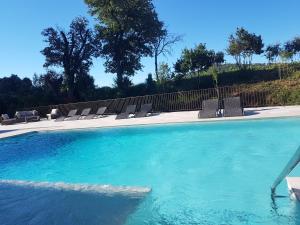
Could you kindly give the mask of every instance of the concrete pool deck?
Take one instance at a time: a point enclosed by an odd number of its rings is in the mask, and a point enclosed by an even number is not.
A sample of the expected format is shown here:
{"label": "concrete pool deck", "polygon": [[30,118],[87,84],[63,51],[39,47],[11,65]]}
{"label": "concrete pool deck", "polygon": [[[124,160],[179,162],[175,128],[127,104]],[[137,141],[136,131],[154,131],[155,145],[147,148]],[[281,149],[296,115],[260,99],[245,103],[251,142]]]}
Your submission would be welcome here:
{"label": "concrete pool deck", "polygon": [[198,111],[189,111],[177,112],[163,113],[143,118],[134,118],[122,120],[115,120],[116,115],[111,115],[103,118],[88,120],[65,121],[61,122],[56,122],[52,120],[44,120],[37,122],[15,124],[15,125],[0,126],[0,139],[15,136],[32,132],[45,131],[65,130],[82,129],[93,128],[110,127],[127,126],[140,125],[163,124],[175,123],[198,122],[220,121],[235,120],[261,119],[266,118],[289,117],[295,117],[300,116],[300,105],[298,106],[279,106],[269,107],[249,108],[245,108],[245,116],[241,117],[236,117],[224,118],[226,117],[207,119],[198,119]]}
{"label": "concrete pool deck", "polygon": [[290,196],[292,199],[297,200],[299,201],[300,199],[300,177],[287,177],[286,180]]}

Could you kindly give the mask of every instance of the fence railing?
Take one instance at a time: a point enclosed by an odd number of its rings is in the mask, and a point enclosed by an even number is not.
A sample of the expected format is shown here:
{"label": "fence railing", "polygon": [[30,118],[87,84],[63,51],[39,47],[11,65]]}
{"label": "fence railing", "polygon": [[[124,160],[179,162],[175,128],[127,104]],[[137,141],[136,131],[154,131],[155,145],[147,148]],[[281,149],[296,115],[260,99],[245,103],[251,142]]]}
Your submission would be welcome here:
{"label": "fence railing", "polygon": [[[237,96],[241,96],[241,102],[243,107],[257,107],[271,105],[267,98],[268,92],[264,91],[254,92],[248,91],[239,87],[221,87],[219,88],[204,89],[198,90],[177,92],[142,96],[112,99],[95,101],[64,104],[35,107],[28,108],[24,110],[30,110],[34,109],[38,110],[41,116],[44,116],[54,108],[58,108],[65,116],[71,109],[83,110],[85,108],[91,108],[93,113],[95,113],[99,107],[106,106],[108,114],[116,114],[125,110],[127,106],[133,104],[137,105],[137,111],[143,103],[153,103],[153,110],[156,112],[164,112],[185,111],[200,110],[202,105],[202,101],[213,98],[218,98],[221,100],[227,97]],[[224,107],[222,101],[220,101],[220,108]]]}

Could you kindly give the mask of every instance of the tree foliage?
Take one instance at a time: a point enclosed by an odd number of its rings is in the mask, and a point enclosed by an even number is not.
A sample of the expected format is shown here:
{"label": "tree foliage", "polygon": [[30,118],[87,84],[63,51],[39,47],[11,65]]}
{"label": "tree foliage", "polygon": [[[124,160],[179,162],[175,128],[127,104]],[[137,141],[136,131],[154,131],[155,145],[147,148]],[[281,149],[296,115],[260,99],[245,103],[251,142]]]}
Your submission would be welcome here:
{"label": "tree foliage", "polygon": [[300,37],[295,37],[292,42],[294,50],[294,52],[296,55],[297,53],[300,58]]}
{"label": "tree foliage", "polygon": [[[47,46],[40,52],[45,56],[46,60],[44,67],[48,68],[55,67],[63,68],[64,84],[70,100],[74,100],[75,87],[81,78],[85,79],[85,75],[87,75],[91,65],[93,64],[92,58],[99,56],[100,44],[92,29],[88,28],[88,22],[86,18],[78,17],[73,20],[68,31],[67,32],[62,29],[50,27],[44,30],[42,34],[45,38]],[[84,92],[84,89],[80,90]]]}
{"label": "tree foliage", "polygon": [[300,57],[300,37],[296,37],[290,41],[287,41],[284,45],[282,50],[284,55],[288,56],[289,60],[293,60],[294,56],[298,54]]}
{"label": "tree foliage", "polygon": [[158,80],[156,80],[160,83],[163,83],[164,82],[172,79],[172,74],[171,69],[167,63],[162,62],[162,63],[159,64],[158,71]]}
{"label": "tree foliage", "polygon": [[194,73],[198,73],[198,75],[201,71],[205,71],[215,63],[218,64],[222,64],[224,61],[224,53],[220,52],[215,53],[215,51],[213,50],[209,50],[207,49],[205,44],[199,44],[193,49],[184,49],[183,51],[180,59],[178,59],[174,66],[175,72],[181,74]]}
{"label": "tree foliage", "polygon": [[151,73],[149,73],[147,78],[145,82],[146,86],[146,92],[149,94],[154,94],[156,90],[156,85],[155,81],[154,81]]}
{"label": "tree foliage", "polygon": [[22,79],[17,76],[18,75],[13,74],[9,77],[0,78],[0,93],[3,94],[10,94],[14,93],[23,94],[30,93],[30,92],[32,89],[32,81],[28,78],[24,78]]}
{"label": "tree foliage", "polygon": [[14,114],[16,109],[19,109],[27,105],[31,104],[31,102],[37,102],[40,100],[41,96],[40,96],[36,93],[32,84],[32,81],[28,78],[24,78],[22,79],[16,75],[12,74],[10,77],[6,77],[0,78],[0,113],[7,113],[11,115],[13,115]]}
{"label": "tree foliage", "polygon": [[105,64],[106,72],[117,74],[116,83],[119,88],[124,91],[129,82],[128,81],[129,77],[134,75],[136,71],[142,69],[141,58],[147,56],[151,56],[153,52],[153,44],[157,37],[161,35],[163,24],[159,20],[151,0],[85,0],[89,7],[91,14],[97,17],[99,23],[96,26],[103,45],[102,54],[105,58]]}
{"label": "tree foliage", "polygon": [[276,62],[277,59],[279,55],[281,50],[280,45],[281,44],[276,44],[272,45],[268,45],[265,50],[265,55],[269,62],[270,63]]}
{"label": "tree foliage", "polygon": [[47,73],[39,76],[36,74],[34,75],[33,80],[33,85],[38,88],[39,88],[45,92],[45,94],[49,96],[53,96],[53,103],[58,97],[62,96],[62,89],[63,79],[63,75],[56,72],[52,70],[48,71],[47,72]]}
{"label": "tree foliage", "polygon": [[259,55],[263,53],[263,49],[264,45],[261,36],[254,33],[249,32],[243,28],[237,28],[236,33],[229,36],[229,45],[227,49],[226,50],[229,55],[233,56],[235,60],[237,65],[241,68],[245,69],[250,67],[252,63],[252,59],[254,54]]}

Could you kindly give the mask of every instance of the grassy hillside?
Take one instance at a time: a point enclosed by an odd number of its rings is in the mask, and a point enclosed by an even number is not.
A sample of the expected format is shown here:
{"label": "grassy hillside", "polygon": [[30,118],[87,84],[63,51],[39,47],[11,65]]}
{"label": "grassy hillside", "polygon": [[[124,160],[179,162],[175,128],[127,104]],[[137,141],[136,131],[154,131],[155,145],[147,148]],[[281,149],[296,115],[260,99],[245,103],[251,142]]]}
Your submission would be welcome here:
{"label": "grassy hillside", "polygon": [[244,84],[240,86],[246,93],[257,92],[262,92],[267,93],[267,98],[270,105],[300,105],[300,72],[294,72],[291,77],[287,79],[271,81],[266,82],[262,82],[250,85]]}

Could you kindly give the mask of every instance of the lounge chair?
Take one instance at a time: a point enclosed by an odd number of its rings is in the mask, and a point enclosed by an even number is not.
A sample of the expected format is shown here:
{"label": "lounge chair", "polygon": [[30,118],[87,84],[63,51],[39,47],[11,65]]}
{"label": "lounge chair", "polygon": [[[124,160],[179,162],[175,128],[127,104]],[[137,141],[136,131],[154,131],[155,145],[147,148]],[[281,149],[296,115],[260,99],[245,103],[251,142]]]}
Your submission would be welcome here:
{"label": "lounge chair", "polygon": [[198,118],[215,118],[217,117],[217,113],[219,108],[219,103],[218,99],[211,99],[207,100],[204,100],[202,103],[202,110],[199,111]]}
{"label": "lounge chair", "polygon": [[87,115],[84,119],[88,119],[86,120],[91,119],[98,118],[104,116],[105,112],[107,108],[108,107],[101,107],[97,110],[96,114]]}
{"label": "lounge chair", "polygon": [[15,117],[18,123],[19,122],[35,122],[40,121],[40,117],[38,111],[34,110],[30,111],[18,111],[15,113]]}
{"label": "lounge chair", "polygon": [[80,115],[76,115],[76,114],[70,117],[68,117],[63,120],[68,121],[78,120],[83,118],[88,115],[89,115],[89,114],[91,110],[91,108],[85,108],[87,109],[83,109]]}
{"label": "lounge chair", "polygon": [[83,109],[80,115],[76,115],[63,119],[67,121],[77,120],[81,120],[85,118],[86,116],[90,114],[91,108],[85,108],[87,109]]}
{"label": "lounge chair", "polygon": [[127,105],[126,111],[117,115],[116,119],[128,119],[130,115],[130,114],[134,114],[136,109],[136,105],[129,105],[128,107]]}
{"label": "lounge chair", "polygon": [[85,119],[85,117],[89,115],[91,111],[91,108],[87,108],[83,110],[81,114],[78,118],[79,119]]}
{"label": "lounge chair", "polygon": [[2,114],[1,117],[1,124],[4,125],[11,125],[17,123],[17,119],[15,118],[11,118],[7,115],[9,114]]}
{"label": "lounge chair", "polygon": [[240,97],[231,97],[229,98],[225,98],[224,101],[224,109],[223,116],[226,117],[242,116],[244,115],[244,111],[242,107],[241,106],[241,101]]}
{"label": "lounge chair", "polygon": [[60,113],[59,109],[52,109],[50,113],[48,114],[47,115],[47,119],[50,120],[59,118],[60,114]]}
{"label": "lounge chair", "polygon": [[152,108],[152,103],[148,103],[150,104],[143,104],[141,107],[140,111],[135,114],[135,118],[137,118],[146,117],[150,112],[151,114]]}
{"label": "lounge chair", "polygon": [[73,109],[72,111],[71,109],[66,117],[64,116],[62,116],[56,119],[55,121],[57,122],[66,120],[71,118],[75,116],[76,116],[78,110],[77,109]]}

